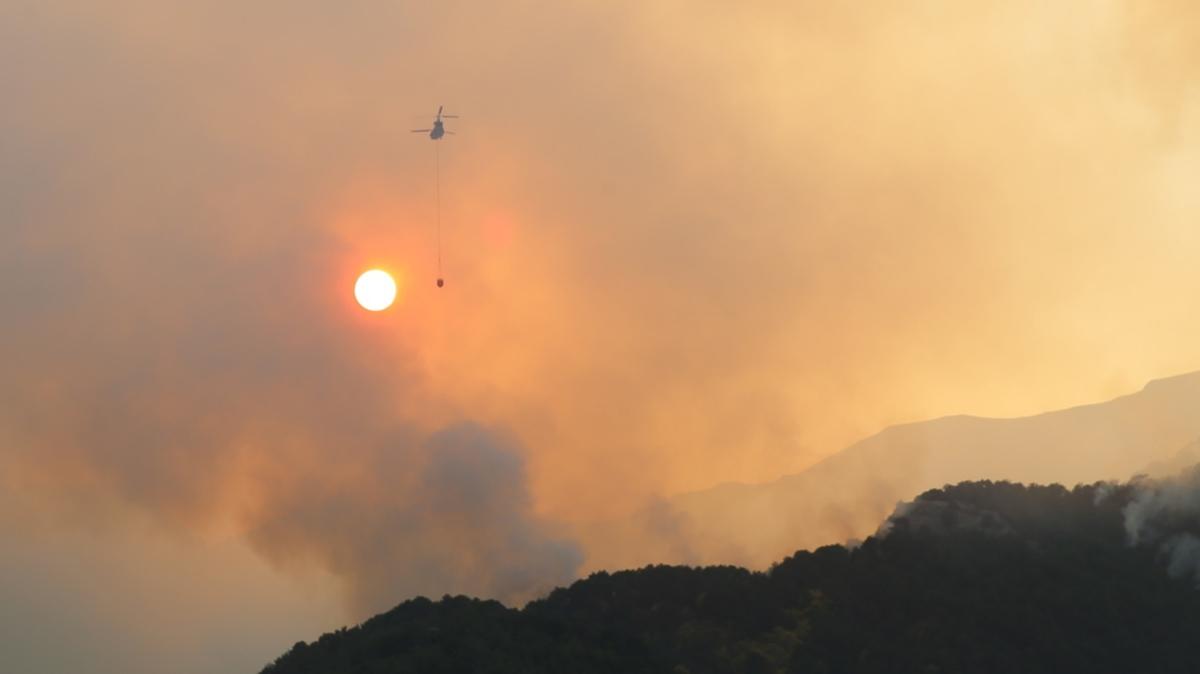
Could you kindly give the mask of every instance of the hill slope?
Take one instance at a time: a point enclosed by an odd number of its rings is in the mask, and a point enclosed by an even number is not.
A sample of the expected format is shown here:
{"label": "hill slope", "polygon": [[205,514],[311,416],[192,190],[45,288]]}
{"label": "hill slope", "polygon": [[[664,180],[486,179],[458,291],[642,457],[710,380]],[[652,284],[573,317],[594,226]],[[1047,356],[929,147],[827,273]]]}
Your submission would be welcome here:
{"label": "hill slope", "polygon": [[597,567],[632,566],[652,561],[643,557],[650,550],[654,560],[681,563],[733,563],[761,568],[798,547],[807,548],[867,536],[900,500],[935,486],[967,480],[998,479],[1026,482],[1071,484],[1125,478],[1157,464],[1165,466],[1178,451],[1200,438],[1200,376],[1199,372],[1151,382],[1142,391],[1110,401],[1020,418],[1004,419],[957,416],[891,427],[857,443],[802,472],[761,484],[728,484],[676,497],[650,513],[587,531],[589,563]]}
{"label": "hill slope", "polygon": [[1195,588],[1200,534],[1200,472],[1171,483],[1096,484],[1073,489],[975,481],[928,492],[897,510],[878,534],[854,549],[834,545],[793,555],[762,573],[731,567],[690,568],[658,566],[616,573],[597,573],[520,610],[464,597],[409,601],[358,626],[300,644],[262,671],[266,674],[524,672],[708,674],[790,672],[1147,672],[1200,672],[1200,593]]}

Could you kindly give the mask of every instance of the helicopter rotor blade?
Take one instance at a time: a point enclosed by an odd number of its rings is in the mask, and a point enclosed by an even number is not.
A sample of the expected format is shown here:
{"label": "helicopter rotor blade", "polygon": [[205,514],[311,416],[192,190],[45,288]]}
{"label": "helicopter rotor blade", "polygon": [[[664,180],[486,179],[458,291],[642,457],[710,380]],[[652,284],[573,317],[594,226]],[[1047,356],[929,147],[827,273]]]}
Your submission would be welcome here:
{"label": "helicopter rotor blade", "polygon": [[415,130],[410,130],[410,132],[415,133],[427,133],[432,131],[432,129],[413,129]]}
{"label": "helicopter rotor blade", "polygon": [[440,116],[444,119],[455,119],[459,118],[459,115],[445,114],[444,114]]}

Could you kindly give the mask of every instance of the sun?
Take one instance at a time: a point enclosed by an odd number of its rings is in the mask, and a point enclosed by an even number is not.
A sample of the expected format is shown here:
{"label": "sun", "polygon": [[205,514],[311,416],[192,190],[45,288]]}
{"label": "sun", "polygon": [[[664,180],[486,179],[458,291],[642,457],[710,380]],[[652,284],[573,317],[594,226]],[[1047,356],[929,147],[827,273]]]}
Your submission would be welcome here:
{"label": "sun", "polygon": [[381,269],[371,269],[361,274],[355,284],[354,292],[357,302],[365,309],[369,311],[382,311],[393,305],[397,292],[397,286],[391,275]]}

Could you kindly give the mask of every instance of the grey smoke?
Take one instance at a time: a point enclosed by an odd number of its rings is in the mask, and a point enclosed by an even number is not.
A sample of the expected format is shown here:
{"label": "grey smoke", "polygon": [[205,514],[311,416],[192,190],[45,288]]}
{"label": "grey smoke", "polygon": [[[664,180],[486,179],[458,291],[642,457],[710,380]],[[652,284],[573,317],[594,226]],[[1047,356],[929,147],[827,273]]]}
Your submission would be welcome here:
{"label": "grey smoke", "polygon": [[250,535],[251,543],[267,557],[284,561],[298,557],[312,558],[347,580],[354,609],[363,613],[385,609],[398,599],[418,594],[463,593],[521,602],[574,578],[583,558],[580,549],[532,513],[523,460],[514,440],[471,423],[460,423],[435,433],[412,447],[386,445],[374,448],[357,480],[338,489],[314,482],[309,489],[287,490],[268,506]]}

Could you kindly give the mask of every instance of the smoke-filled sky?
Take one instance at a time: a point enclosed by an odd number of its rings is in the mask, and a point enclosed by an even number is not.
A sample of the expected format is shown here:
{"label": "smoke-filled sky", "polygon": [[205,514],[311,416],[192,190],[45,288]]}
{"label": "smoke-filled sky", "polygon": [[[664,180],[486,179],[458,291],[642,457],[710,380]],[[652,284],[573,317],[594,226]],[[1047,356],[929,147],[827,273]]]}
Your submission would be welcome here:
{"label": "smoke-filled sky", "polygon": [[[1126,393],[1152,378],[1200,368],[1200,226],[1200,5],[1180,0],[1057,2],[532,2],[0,0],[0,481],[5,551],[0,591],[20,590],[29,601],[0,618],[77,636],[101,622],[118,635],[147,614],[62,609],[62,587],[89,587],[89,601],[126,602],[104,572],[159,582],[150,604],[205,583],[235,604],[246,584],[259,588],[262,615],[242,633],[264,635],[248,662],[416,593],[468,592],[521,599],[586,568],[586,546],[567,534],[571,523],[624,516],[661,498],[727,481],[763,481],[798,470],[891,423],[954,413],[1012,416]],[[374,265],[398,274],[401,300],[390,311],[369,315],[352,302],[354,276]],[[435,162],[440,162],[445,289],[435,289]],[[439,149],[418,133],[441,104],[460,116]],[[173,671],[210,671],[213,661],[181,657]],[[55,669],[45,652],[29,647],[29,668]]]}

